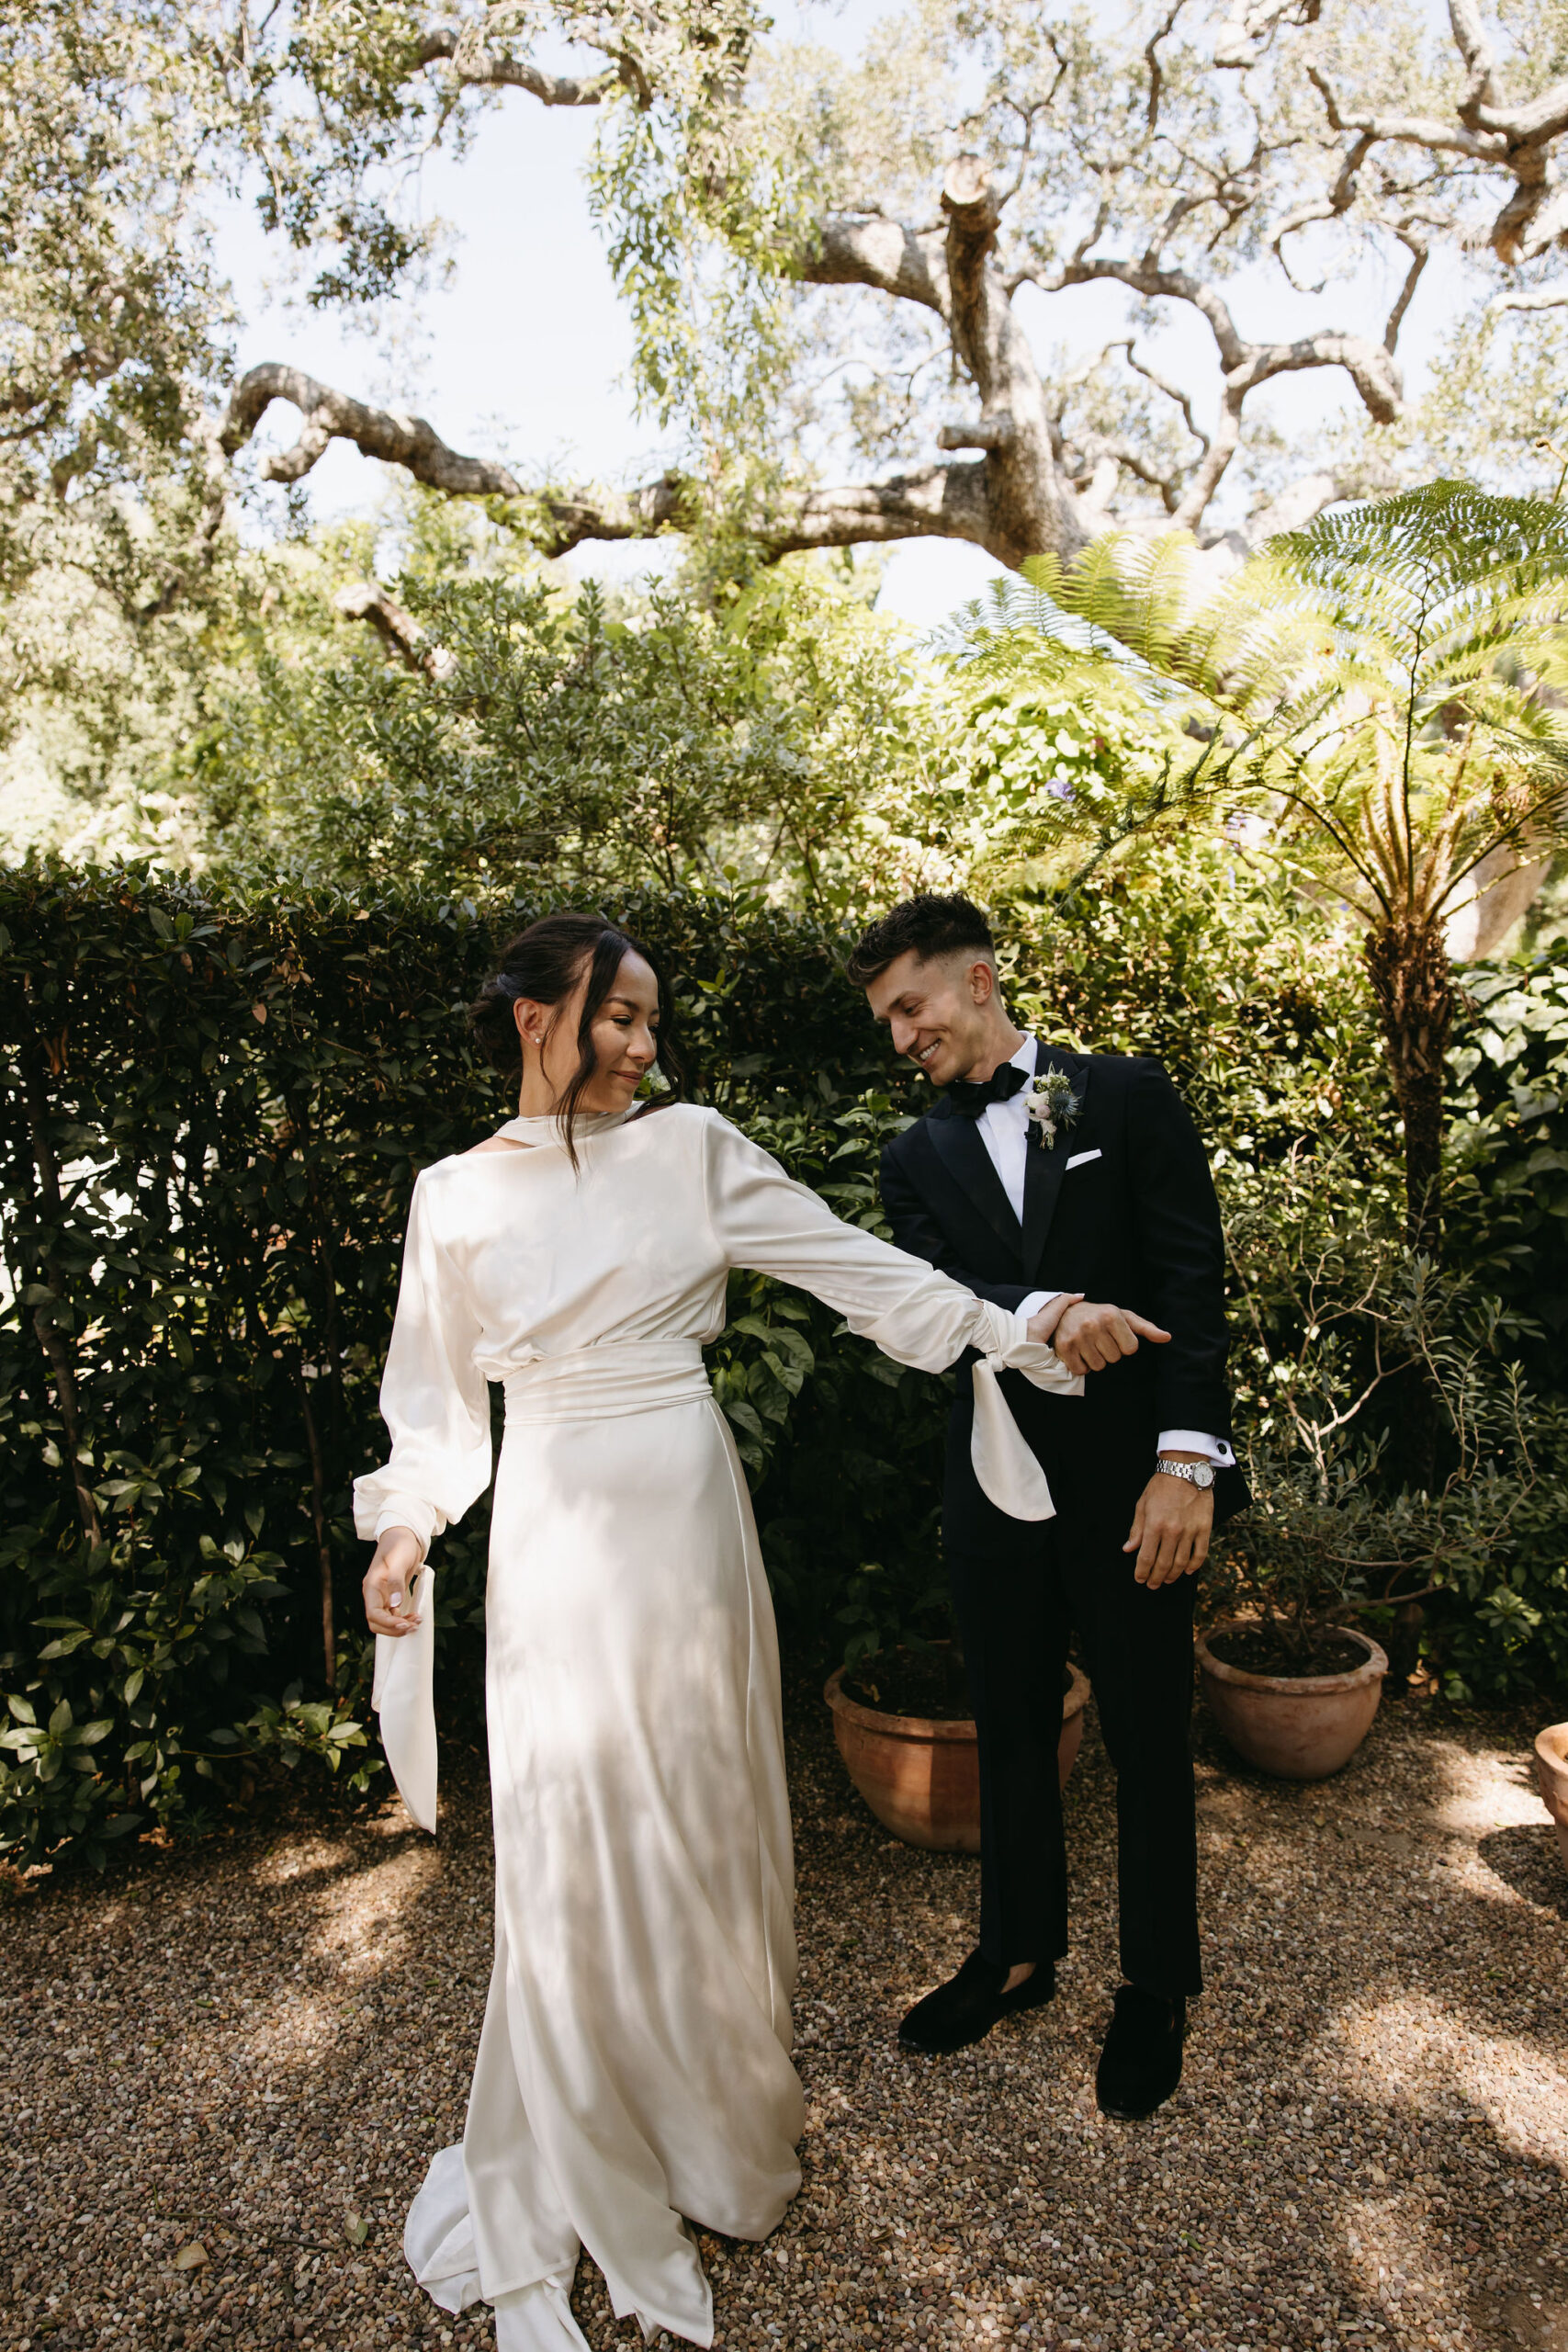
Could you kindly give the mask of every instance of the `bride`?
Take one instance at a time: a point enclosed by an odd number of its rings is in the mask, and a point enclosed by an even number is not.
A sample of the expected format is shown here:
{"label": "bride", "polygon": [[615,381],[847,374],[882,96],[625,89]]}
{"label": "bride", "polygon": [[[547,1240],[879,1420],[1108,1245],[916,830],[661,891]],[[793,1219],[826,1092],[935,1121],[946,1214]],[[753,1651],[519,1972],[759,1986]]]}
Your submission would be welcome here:
{"label": "bride", "polygon": [[[616,2314],[705,2346],[713,2338],[712,2300],[689,2223],[753,2241],[773,2231],[799,2184],[800,2087],[789,2057],[795,1960],[791,1847],[774,1624],[747,1487],[700,1352],[722,1329],[728,1270],[754,1269],[807,1289],[899,1363],[936,1371],[976,1347],[976,1470],[993,1499],[1020,1518],[1050,1516],[1050,1497],[993,1377],[1003,1363],[1059,1391],[1082,1391],[1044,1343],[1066,1298],[1026,1324],[832,1214],[716,1112],[682,1101],[667,993],[649,954],[601,918],[564,913],[538,922],[510,944],[470,1016],[478,1046],[520,1083],[519,1115],[473,1149],[428,1167],[414,1186],[397,1315],[380,1396],[391,1457],[355,1485],[356,1524],[377,1545],[363,1591],[378,1649],[376,1702],[398,1787],[423,1827],[436,1820],[429,1547],[491,1481],[490,1381],[504,1385],[506,1430],[495,1482],[487,1604],[487,1703],[496,1861],[495,1962],[462,2143],[436,2154],[407,2219],[404,2250],[422,2285],[448,2312],[483,2298],[494,2306],[499,2352],[565,2352],[584,2346],[568,2301],[581,2245],[602,2267]],[[634,1100],[657,1064],[668,1089],[640,1107]]]}

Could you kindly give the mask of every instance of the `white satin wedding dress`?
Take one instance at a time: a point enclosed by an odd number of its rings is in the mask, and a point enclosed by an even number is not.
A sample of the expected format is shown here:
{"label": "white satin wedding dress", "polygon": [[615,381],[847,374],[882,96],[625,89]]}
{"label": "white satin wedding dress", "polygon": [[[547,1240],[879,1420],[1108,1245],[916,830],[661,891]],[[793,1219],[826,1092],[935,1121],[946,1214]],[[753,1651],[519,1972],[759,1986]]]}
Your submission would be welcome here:
{"label": "white satin wedding dress", "polygon": [[[728,1270],[756,1269],[813,1292],[898,1362],[935,1371],[978,1346],[976,1467],[994,1498],[1019,1516],[1049,1516],[1050,1496],[993,1380],[1002,1361],[1069,1393],[1080,1389],[1049,1350],[1027,1343],[1019,1320],[832,1214],[714,1111],[678,1104],[641,1114],[580,1120],[575,1173],[552,1120],[515,1120],[498,1132],[519,1148],[449,1157],[417,1180],[381,1407],[393,1441],[389,1463],[355,1486],[359,1533],[410,1527],[425,1545],[479,1496],[491,1478],[489,1381],[505,1385],[506,1430],[495,1483],[487,1603],[487,1702],[496,1860],[495,1959],[463,2142],[436,2154],[407,2219],[405,2253],[437,2305],[493,2304],[500,2352],[564,2352],[585,2346],[568,2302],[581,2244],[603,2267],[616,2313],[706,2346],[713,2326],[710,2292],[687,2222],[750,2240],[772,2232],[797,2188],[802,2097],[791,2060],[792,1860],[774,1624],[742,1467],[703,1369],[701,1348],[723,1329]],[[432,1576],[423,1575],[419,1634],[378,1643],[377,1705],[399,1788],[423,1826],[435,1826],[435,1746],[430,1691]]]}

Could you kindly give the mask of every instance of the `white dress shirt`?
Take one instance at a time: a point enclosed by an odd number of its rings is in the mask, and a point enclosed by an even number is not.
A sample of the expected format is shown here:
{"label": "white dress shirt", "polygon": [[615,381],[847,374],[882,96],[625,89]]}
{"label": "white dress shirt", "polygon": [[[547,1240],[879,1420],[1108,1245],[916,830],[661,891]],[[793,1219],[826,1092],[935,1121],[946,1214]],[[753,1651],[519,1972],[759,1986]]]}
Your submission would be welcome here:
{"label": "white dress shirt", "polygon": [[[976,1123],[983,1142],[1019,1223],[1022,1225],[1029,1122],[1026,1087],[1006,1101],[988,1103]],[[1182,1430],[1161,1431],[1157,1442],[1160,1452],[1202,1453],[1215,1467],[1234,1467],[1235,1456],[1230,1444],[1205,1433]],[[1010,1062],[1031,1079],[1035,1074],[1038,1042],[1027,1035]],[[1030,1317],[1059,1294],[1040,1289],[1026,1295],[1018,1312]]]}

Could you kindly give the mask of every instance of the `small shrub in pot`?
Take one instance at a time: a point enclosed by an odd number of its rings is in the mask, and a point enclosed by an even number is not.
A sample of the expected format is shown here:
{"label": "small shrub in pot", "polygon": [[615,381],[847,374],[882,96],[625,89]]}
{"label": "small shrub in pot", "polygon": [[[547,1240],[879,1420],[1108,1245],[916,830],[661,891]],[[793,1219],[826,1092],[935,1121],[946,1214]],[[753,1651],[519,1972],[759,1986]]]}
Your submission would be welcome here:
{"label": "small shrub in pot", "polygon": [[1323,1480],[1300,1464],[1258,1475],[1253,1510],[1224,1531],[1207,1577],[1198,1652],[1205,1698],[1229,1740],[1250,1762],[1287,1778],[1322,1779],[1340,1768],[1359,1747],[1374,1717],[1390,1661],[1371,1631],[1416,1611],[1470,1561],[1502,1546],[1522,1490],[1519,1480],[1491,1472],[1456,1480],[1441,1494],[1377,1492],[1375,1453],[1359,1468],[1341,1459]]}
{"label": "small shrub in pot", "polygon": [[1325,1096],[1316,1106],[1324,1125],[1275,1159],[1223,1170],[1240,1420],[1254,1504],[1217,1538],[1201,1589],[1206,1678],[1289,1685],[1359,1679],[1366,1729],[1377,1690],[1367,1666],[1373,1634],[1388,1645],[1400,1689],[1427,1641],[1437,1658],[1459,1612],[1480,1605],[1507,1629],[1532,1613],[1506,1586],[1515,1557],[1541,1506],[1537,1412],[1524,1391],[1517,1361],[1523,1325],[1476,1280],[1408,1247],[1402,1204],[1365,1121]]}

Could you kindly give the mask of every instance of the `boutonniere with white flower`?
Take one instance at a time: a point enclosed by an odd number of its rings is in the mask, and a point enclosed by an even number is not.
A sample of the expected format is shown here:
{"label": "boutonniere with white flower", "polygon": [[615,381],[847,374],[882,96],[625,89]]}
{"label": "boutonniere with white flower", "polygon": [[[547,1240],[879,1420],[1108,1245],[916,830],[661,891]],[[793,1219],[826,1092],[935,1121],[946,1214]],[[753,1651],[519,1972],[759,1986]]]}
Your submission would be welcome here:
{"label": "boutonniere with white flower", "polygon": [[1053,1068],[1032,1077],[1026,1097],[1027,1115],[1044,1148],[1055,1148],[1059,1132],[1076,1125],[1081,1111],[1081,1101],[1073,1091],[1071,1080],[1066,1072]]}

